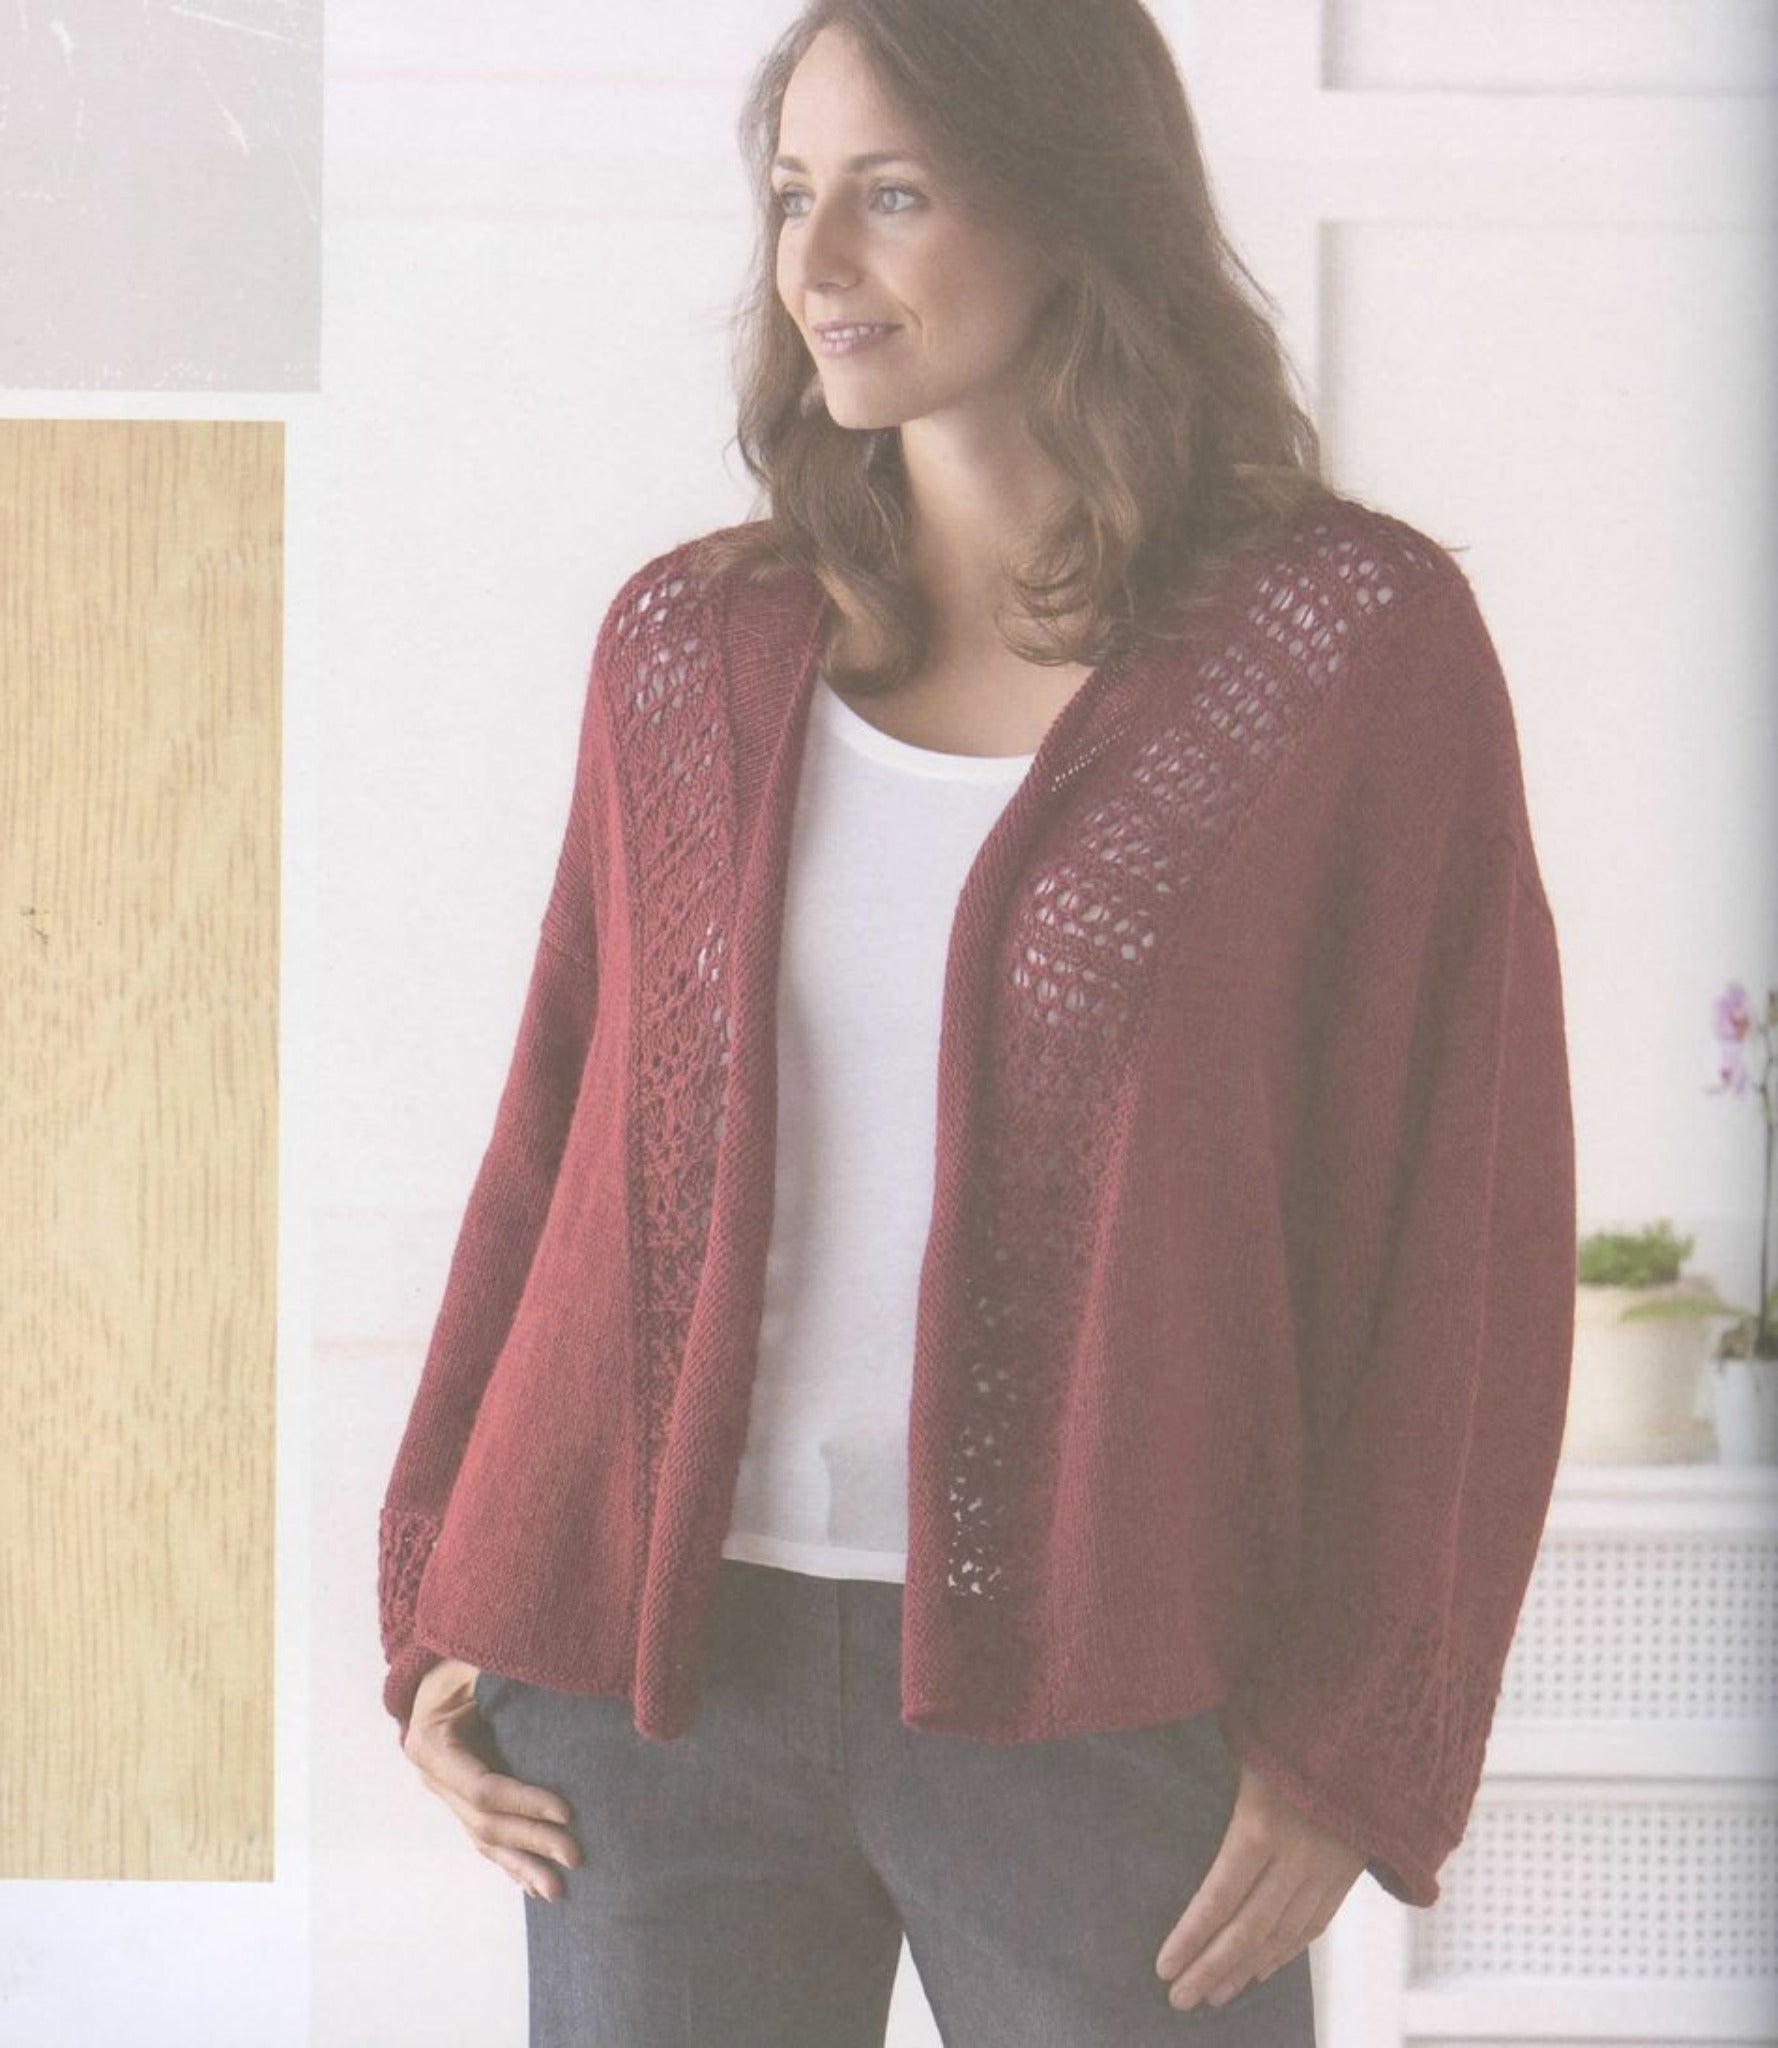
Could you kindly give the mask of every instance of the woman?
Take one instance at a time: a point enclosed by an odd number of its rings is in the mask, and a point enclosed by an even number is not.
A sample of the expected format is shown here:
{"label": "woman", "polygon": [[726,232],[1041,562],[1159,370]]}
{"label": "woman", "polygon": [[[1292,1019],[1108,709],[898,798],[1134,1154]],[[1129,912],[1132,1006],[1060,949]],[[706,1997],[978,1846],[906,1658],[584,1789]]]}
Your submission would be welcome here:
{"label": "woman", "polygon": [[1216,223],[1181,83],[1138,0],[815,0],[761,67],[745,127],[766,224],[742,367],[741,441],[767,512],[643,564],[611,603],[594,651],[570,815],[505,1094],[468,1210],[382,1520],[387,1696],[412,1761],[528,1896],[533,2043],[878,2044],[904,1933],[950,2048],[1204,2041],[1307,2048],[1313,2038],[1307,1950],[1361,1871],[1423,1906],[1463,1825],[1555,1473],[1573,1312],[1573,1162],[1558,953],[1531,840],[1506,685],[1465,578],[1424,533],[1326,489],[1276,341]]}

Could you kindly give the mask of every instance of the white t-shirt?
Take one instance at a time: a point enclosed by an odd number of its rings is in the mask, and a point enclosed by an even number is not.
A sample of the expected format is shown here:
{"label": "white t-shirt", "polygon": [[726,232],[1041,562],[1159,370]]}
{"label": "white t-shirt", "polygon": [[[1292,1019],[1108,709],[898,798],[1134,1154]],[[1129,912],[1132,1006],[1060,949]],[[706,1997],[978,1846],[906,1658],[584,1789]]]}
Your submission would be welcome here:
{"label": "white t-shirt", "polygon": [[829,1577],[905,1580],[907,1437],[918,1283],[934,1198],[938,1043],[944,978],[955,906],[976,853],[1034,757],[953,755],[920,748],[878,730],[817,675],[793,821],[778,987],[778,1095],[775,1188],[758,1364],[725,1555]]}

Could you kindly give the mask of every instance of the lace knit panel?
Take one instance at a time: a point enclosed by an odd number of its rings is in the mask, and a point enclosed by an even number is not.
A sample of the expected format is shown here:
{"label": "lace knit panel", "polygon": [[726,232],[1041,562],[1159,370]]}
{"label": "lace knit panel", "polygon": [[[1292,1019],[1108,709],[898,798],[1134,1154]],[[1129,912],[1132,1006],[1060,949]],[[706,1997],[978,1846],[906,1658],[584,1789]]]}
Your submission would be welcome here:
{"label": "lace knit panel", "polygon": [[613,708],[626,815],[633,825],[646,821],[648,856],[634,878],[638,991],[642,1033],[631,1078],[631,1140],[638,1171],[632,1220],[640,1264],[638,1314],[640,1408],[645,1454],[637,1474],[638,1527],[648,1527],[661,1451],[709,1232],[731,1030],[723,989],[734,907],[734,812],[729,738],[708,589],[681,575],[666,574],[630,586],[614,622]]}
{"label": "lace knit panel", "polygon": [[[1399,1609],[1374,1589],[1328,1584],[1305,1609],[1307,1636],[1275,1651],[1271,1665],[1241,1684],[1241,1704],[1264,1739],[1274,1735],[1284,1757],[1316,1758],[1316,1752],[1363,1757],[1376,1784],[1410,1788],[1437,1803],[1422,1816],[1449,1845],[1459,1840],[1480,1782],[1500,1689],[1497,1671],[1456,1647],[1453,1630],[1431,1611]],[[1260,1707],[1271,1690],[1312,1704],[1313,1725],[1269,1728]],[[1310,1783],[1319,1776],[1319,1759],[1306,1773]]]}
{"label": "lace knit panel", "polygon": [[1017,1605],[1035,1596],[1043,1575],[1041,1540],[1069,1347],[1094,1249],[1077,1227],[1094,1213],[1140,1026],[1172,910],[1226,851],[1272,772],[1303,742],[1370,625],[1393,605],[1406,579],[1438,562],[1404,535],[1388,554],[1375,538],[1362,545],[1325,519],[1309,526],[1258,575],[1243,627],[1197,667],[1191,691],[1106,756],[1080,784],[1045,841],[1067,847],[1023,882],[1001,947],[988,1070],[1005,1078],[984,1114],[994,1147],[978,1161],[982,1197],[973,1208],[969,1300],[947,1486],[948,1593]]}
{"label": "lace knit panel", "polygon": [[411,1642],[419,1587],[441,1526],[436,1515],[384,1508],[379,1521],[379,1616],[384,1653],[391,1657]]}

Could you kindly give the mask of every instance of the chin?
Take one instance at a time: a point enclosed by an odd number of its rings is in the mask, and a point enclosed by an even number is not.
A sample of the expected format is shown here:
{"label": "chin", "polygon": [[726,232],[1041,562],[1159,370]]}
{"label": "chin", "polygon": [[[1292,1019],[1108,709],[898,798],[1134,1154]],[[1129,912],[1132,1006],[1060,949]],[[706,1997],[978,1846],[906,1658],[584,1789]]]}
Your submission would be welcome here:
{"label": "chin", "polygon": [[905,413],[893,408],[872,407],[856,402],[848,403],[841,399],[836,404],[836,394],[826,393],[826,410],[835,425],[851,431],[867,432],[896,427],[904,423]]}

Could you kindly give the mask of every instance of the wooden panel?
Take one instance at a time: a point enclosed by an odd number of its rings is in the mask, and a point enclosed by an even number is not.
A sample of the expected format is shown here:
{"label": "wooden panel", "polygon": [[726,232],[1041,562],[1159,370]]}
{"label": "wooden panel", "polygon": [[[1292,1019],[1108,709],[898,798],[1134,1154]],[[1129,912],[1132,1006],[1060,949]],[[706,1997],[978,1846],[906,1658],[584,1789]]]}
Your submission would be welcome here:
{"label": "wooden panel", "polygon": [[7,1656],[7,1766],[0,1774],[0,1877],[267,1878],[271,1875],[273,1509],[280,692],[283,429],[280,423],[11,421],[0,422],[0,1040],[0,1634]]}

